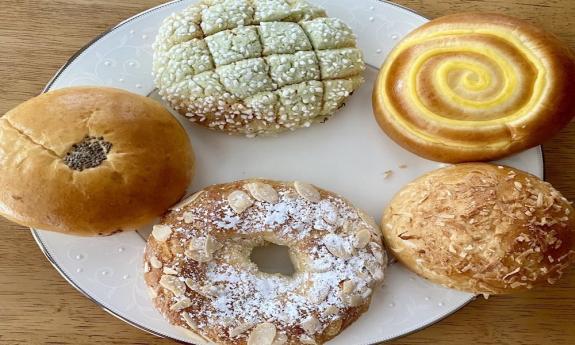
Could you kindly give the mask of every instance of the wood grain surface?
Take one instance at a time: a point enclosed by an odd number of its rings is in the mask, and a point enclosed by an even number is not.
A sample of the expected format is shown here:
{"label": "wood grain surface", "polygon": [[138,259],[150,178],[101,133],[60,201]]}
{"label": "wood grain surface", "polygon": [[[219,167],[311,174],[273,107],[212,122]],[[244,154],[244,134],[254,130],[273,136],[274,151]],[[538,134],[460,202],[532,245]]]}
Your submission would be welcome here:
{"label": "wood grain surface", "polygon": [[[151,336],[109,315],[70,286],[52,267],[37,247],[28,229],[0,219],[0,344],[172,344],[173,342]],[[0,0],[0,114],[38,93],[67,58],[98,34],[124,19],[161,2],[156,0],[117,1],[113,0]],[[545,344],[566,345],[575,344],[575,272],[572,272],[555,287],[519,296],[492,297],[488,300],[478,299],[455,314],[433,326],[395,341],[392,344]],[[551,31],[575,48],[575,0],[398,0],[401,4],[409,7],[430,18],[456,12],[476,10],[510,14],[524,18]],[[575,123],[571,123],[562,133],[544,145],[546,168],[546,178],[571,200],[575,200]]]}

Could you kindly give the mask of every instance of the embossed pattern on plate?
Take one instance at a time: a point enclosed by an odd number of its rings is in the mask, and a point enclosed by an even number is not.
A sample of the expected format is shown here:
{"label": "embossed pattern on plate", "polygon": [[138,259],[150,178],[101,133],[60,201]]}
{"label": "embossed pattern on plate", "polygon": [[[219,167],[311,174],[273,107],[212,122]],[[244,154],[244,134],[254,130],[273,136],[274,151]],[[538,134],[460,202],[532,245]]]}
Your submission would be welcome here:
{"label": "embossed pattern on plate", "polygon": [[[378,67],[398,40],[414,28],[424,23],[426,19],[400,6],[376,0],[318,0],[313,2],[326,8],[330,16],[339,17],[352,27],[358,37],[358,43],[371,67],[365,72],[366,82],[350,99],[347,105],[326,123],[271,138],[246,139],[214,132],[193,126],[178,116],[189,133],[197,155],[198,163],[197,174],[190,191],[215,183],[250,177],[263,177],[279,179],[308,181],[341,194],[378,219],[384,206],[404,184],[424,173],[442,166],[438,163],[424,160],[400,148],[382,133],[375,122],[371,109],[371,89]],[[138,233],[125,233],[103,238],[82,238],[36,230],[32,230],[39,245],[56,268],[69,282],[110,313],[135,326],[157,335],[194,343],[204,343],[196,338],[191,338],[169,325],[153,307],[143,280],[142,254],[145,242]],[[151,73],[151,45],[162,18],[189,5],[193,1],[175,1],[144,12],[122,23],[90,44],[58,72],[46,89],[53,89],[76,85],[97,85],[117,87],[147,96],[154,88]],[[391,339],[412,332],[435,322],[464,306],[473,296],[437,286],[417,277],[396,263],[387,270],[385,286],[376,292],[369,311],[328,344],[355,345],[370,344]],[[503,163],[543,176],[543,164],[540,148],[535,148],[503,161]],[[150,229],[140,229],[139,233],[148,234]]]}

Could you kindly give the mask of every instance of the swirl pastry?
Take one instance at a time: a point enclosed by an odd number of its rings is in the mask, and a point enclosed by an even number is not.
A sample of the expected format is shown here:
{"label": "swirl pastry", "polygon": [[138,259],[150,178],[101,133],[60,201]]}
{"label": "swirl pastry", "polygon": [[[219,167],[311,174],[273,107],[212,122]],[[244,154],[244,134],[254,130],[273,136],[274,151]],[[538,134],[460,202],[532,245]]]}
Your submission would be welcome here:
{"label": "swirl pastry", "polygon": [[391,53],[381,70],[373,92],[374,113],[380,126],[392,139],[405,148],[425,158],[447,162],[481,161],[500,158],[540,144],[565,126],[575,114],[575,83],[575,65],[573,53],[553,36],[521,20],[497,14],[468,13],[447,16],[429,22],[408,35]]}

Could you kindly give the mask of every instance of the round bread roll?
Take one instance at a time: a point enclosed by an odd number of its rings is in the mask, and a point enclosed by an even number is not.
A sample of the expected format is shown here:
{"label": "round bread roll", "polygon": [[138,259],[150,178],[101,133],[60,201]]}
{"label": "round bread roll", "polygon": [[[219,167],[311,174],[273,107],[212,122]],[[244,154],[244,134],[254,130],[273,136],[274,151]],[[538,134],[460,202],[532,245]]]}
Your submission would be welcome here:
{"label": "round bread roll", "polygon": [[433,20],[412,32],[392,51],[379,73],[373,92],[373,107],[375,116],[381,128],[395,141],[409,151],[432,160],[454,163],[497,159],[540,144],[555,134],[575,116],[575,65],[573,52],[554,37],[522,20],[498,14],[466,13],[446,16]]}
{"label": "round bread roll", "polygon": [[[155,226],[148,240],[145,255],[145,279],[151,290],[155,305],[172,324],[196,333],[218,344],[236,345],[321,344],[337,335],[368,309],[373,291],[382,282],[387,258],[381,246],[381,232],[373,219],[337,195],[302,182],[283,182],[257,179],[240,181],[211,186],[183,201],[162,218],[161,224]],[[295,271],[292,275],[262,272],[249,256],[253,249],[270,243],[289,247],[289,252]]]}
{"label": "round bread roll", "polygon": [[385,211],[382,221],[383,234],[388,249],[408,268],[433,282],[468,292],[486,294],[503,294],[528,289],[538,285],[554,284],[562,275],[574,257],[575,216],[573,208],[565,198],[549,184],[532,175],[512,168],[482,163],[467,163],[440,169],[423,176],[409,184],[395,196]]}
{"label": "round bread roll", "polygon": [[193,152],[185,131],[175,118],[158,103],[148,98],[117,89],[90,87],[75,87],[48,92],[21,104],[0,118],[0,214],[13,221],[29,227],[81,235],[104,235],[123,230],[130,230],[150,222],[163,213],[183,196],[192,176],[194,164]]}
{"label": "round bread roll", "polygon": [[356,46],[356,39],[351,29],[339,19],[327,17],[325,11],[303,0],[203,0],[167,18],[160,27],[154,46],[153,72],[160,95],[175,109],[191,121],[215,130],[249,136],[268,135],[309,126],[313,123],[323,122],[345,103],[347,99],[363,82],[362,74],[365,67],[361,52]]}

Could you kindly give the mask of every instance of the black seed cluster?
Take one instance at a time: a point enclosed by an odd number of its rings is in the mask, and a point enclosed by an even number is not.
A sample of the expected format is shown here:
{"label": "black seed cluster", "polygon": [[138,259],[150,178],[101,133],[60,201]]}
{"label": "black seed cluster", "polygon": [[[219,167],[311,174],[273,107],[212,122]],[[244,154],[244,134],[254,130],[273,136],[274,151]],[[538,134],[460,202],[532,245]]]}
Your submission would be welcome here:
{"label": "black seed cluster", "polygon": [[81,142],[74,144],[70,150],[63,159],[67,166],[74,170],[82,171],[86,169],[93,168],[99,166],[103,161],[107,159],[107,155],[111,149],[112,145],[110,142],[105,141],[103,137],[98,137],[86,136]]}

